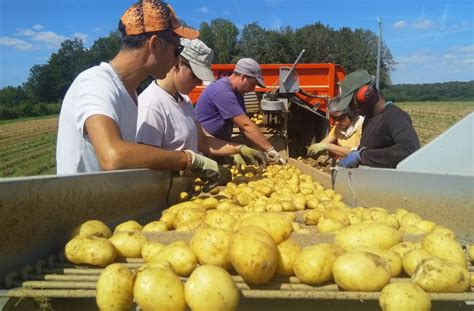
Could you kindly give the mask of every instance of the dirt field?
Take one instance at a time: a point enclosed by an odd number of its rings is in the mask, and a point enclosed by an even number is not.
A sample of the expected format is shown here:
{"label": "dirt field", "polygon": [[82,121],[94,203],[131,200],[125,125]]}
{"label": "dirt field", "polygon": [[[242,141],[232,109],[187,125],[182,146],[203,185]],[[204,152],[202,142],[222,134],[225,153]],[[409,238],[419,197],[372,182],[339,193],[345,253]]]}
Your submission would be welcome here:
{"label": "dirt field", "polygon": [[[29,176],[55,174],[55,151],[58,117],[47,117],[33,120],[22,120],[0,123],[0,177]],[[474,111],[474,102],[454,102],[448,103],[436,102],[400,103],[398,105],[410,114],[415,128],[419,136],[421,144],[424,145],[436,137],[466,115]]]}

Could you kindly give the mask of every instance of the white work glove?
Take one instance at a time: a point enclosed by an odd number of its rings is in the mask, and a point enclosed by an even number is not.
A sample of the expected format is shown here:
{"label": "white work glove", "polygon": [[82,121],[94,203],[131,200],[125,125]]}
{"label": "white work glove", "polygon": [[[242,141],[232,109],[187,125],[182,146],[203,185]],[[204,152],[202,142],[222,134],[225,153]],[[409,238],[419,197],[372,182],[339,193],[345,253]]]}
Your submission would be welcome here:
{"label": "white work glove", "polygon": [[282,165],[286,164],[286,160],[282,158],[278,152],[277,152],[273,146],[265,151],[265,155],[267,158],[269,163],[272,164],[278,164]]}
{"label": "white work glove", "polygon": [[200,154],[194,152],[190,150],[185,150],[185,152],[191,155],[191,162],[190,169],[193,174],[208,182],[208,186],[210,190],[218,186],[220,178],[220,169],[216,161],[215,161]]}

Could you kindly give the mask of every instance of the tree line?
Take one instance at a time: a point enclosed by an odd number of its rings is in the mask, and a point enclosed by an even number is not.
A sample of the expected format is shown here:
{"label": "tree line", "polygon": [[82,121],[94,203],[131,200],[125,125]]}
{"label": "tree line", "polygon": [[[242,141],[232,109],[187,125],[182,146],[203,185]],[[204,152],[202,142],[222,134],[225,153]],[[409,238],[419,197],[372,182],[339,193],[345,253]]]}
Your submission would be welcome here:
{"label": "tree line", "polygon": [[[256,23],[246,24],[240,32],[233,22],[225,19],[214,19],[210,23],[204,22],[200,25],[200,39],[215,51],[214,63],[235,63],[240,57],[252,57],[260,63],[293,63],[303,48],[307,52],[302,56],[301,63],[336,63],[342,65],[347,73],[359,69],[365,69],[374,74],[376,70],[377,37],[372,31],[363,29],[351,29],[346,27],[336,30],[319,22],[296,29],[288,27],[277,30],[264,29]],[[90,48],[85,48],[81,39],[64,40],[57,52],[53,53],[45,64],[33,66],[25,83],[16,87],[10,86],[0,89],[0,119],[8,119],[29,116],[34,116],[58,113],[67,90],[77,75],[84,70],[105,61],[109,61],[120,49],[121,35],[117,31],[95,41]],[[388,47],[382,43],[381,85],[382,89],[391,88],[390,72],[394,70],[396,64]],[[400,96],[404,94],[403,90],[395,89],[393,94]],[[150,79],[141,84],[139,92],[149,83]]]}

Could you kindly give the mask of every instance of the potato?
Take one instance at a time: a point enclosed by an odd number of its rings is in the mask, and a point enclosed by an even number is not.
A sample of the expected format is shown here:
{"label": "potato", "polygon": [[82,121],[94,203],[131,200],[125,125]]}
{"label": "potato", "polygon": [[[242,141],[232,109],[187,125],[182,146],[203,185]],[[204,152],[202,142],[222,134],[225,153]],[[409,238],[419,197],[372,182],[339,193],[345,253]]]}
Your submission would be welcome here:
{"label": "potato", "polygon": [[399,221],[401,226],[404,225],[413,225],[423,219],[418,215],[414,213],[408,212],[402,216],[400,221]]}
{"label": "potato", "polygon": [[217,199],[213,197],[209,197],[205,199],[204,200],[202,204],[202,208],[203,207],[207,210],[216,209],[218,204],[219,203]]}
{"label": "potato", "polygon": [[194,231],[199,229],[209,227],[209,225],[202,220],[190,220],[192,221],[187,221],[182,223],[178,223],[176,226],[175,230],[179,232],[184,232],[182,231],[189,232]]}
{"label": "potato", "polygon": [[448,236],[438,233],[432,233],[425,236],[421,243],[422,248],[424,249],[434,256],[454,262],[464,267],[466,267],[467,264],[464,252],[461,246],[457,241],[453,239]]}
{"label": "potato", "polygon": [[[205,218],[207,214],[205,209],[203,208],[194,208],[188,207],[186,208],[182,208],[178,209],[174,223],[174,227],[177,228],[186,223],[188,223],[192,221],[203,221]],[[183,202],[186,203],[188,202]]]}
{"label": "potato", "polygon": [[116,258],[117,252],[112,243],[107,239],[99,237],[93,236],[78,235],[67,243],[65,247],[65,257],[71,262],[75,264],[88,264],[103,267],[113,262]]}
{"label": "potato", "polygon": [[186,304],[184,293],[184,287],[179,277],[172,271],[168,269],[159,268],[147,266],[138,270],[133,290],[134,298],[139,307],[144,311],[152,311],[156,310],[165,311],[176,311],[185,310]]}
{"label": "potato", "polygon": [[272,278],[276,270],[278,263],[278,251],[274,241],[268,232],[261,228],[256,226],[242,226],[232,236],[229,249],[229,254],[231,262],[234,268],[243,278],[248,283],[257,285],[265,283]]}
{"label": "potato", "polygon": [[186,302],[190,308],[195,311],[229,311],[236,310],[240,299],[240,293],[230,274],[225,270],[223,268],[211,265],[204,265],[195,269],[185,284],[184,290]]}
{"label": "potato", "polygon": [[145,225],[142,230],[144,232],[164,232],[168,231],[168,227],[166,223],[162,221],[154,221]]}
{"label": "potato", "polygon": [[154,261],[146,263],[146,264],[143,265],[138,269],[154,268],[168,269],[174,273],[176,273],[173,267],[169,261],[161,259],[155,259]]}
{"label": "potato", "polygon": [[470,276],[468,270],[464,267],[458,264],[435,257],[423,260],[416,269],[412,277],[412,281],[428,292],[437,292],[458,293],[467,291],[470,286]]}
{"label": "potato", "polygon": [[413,250],[408,252],[403,256],[402,261],[402,266],[405,272],[410,276],[412,276],[416,269],[418,265],[419,264],[420,264],[422,260],[433,257],[430,253],[423,249],[415,249]]}
{"label": "potato", "polygon": [[120,224],[115,227],[114,232],[115,233],[120,231],[124,231],[137,232],[142,230],[142,225],[140,225],[137,221],[131,220]]}
{"label": "potato", "polygon": [[157,255],[166,245],[160,242],[154,241],[146,241],[142,247],[141,252],[142,258],[143,258],[145,262],[153,262],[155,259]]}
{"label": "potato", "polygon": [[402,242],[395,245],[390,248],[389,250],[391,250],[399,254],[402,259],[404,255],[410,251],[415,249],[416,248],[416,244],[412,242],[406,241],[408,242]]}
{"label": "potato", "polygon": [[222,229],[227,231],[232,232],[236,221],[232,215],[227,212],[220,210],[213,210],[208,212],[205,221],[209,226]]}
{"label": "potato", "polygon": [[421,287],[416,284],[408,282],[397,282],[395,283],[391,283],[384,287],[379,298],[379,304],[383,311],[431,311],[431,301],[429,296]]}
{"label": "potato", "polygon": [[231,264],[228,253],[229,251],[229,245],[231,237],[231,233],[222,229],[210,227],[212,228],[199,229],[193,236],[190,242],[190,247],[194,252],[198,260],[201,265],[213,265],[221,267],[227,270],[231,268]]}
{"label": "potato", "polygon": [[190,247],[185,245],[179,244],[169,244],[160,251],[155,258],[169,261],[175,270],[177,275],[185,277],[190,275],[197,265],[197,259],[195,254]]}
{"label": "potato", "polygon": [[115,233],[109,240],[114,246],[117,251],[118,256],[128,258],[141,258],[141,250],[143,246],[147,241],[147,238],[139,232],[120,231]]}
{"label": "potato", "polygon": [[413,235],[426,234],[426,232],[422,229],[414,225],[401,225],[399,228],[399,232],[405,235]]}
{"label": "potato", "polygon": [[343,224],[336,220],[332,218],[323,218],[319,220],[317,227],[318,228],[318,232],[323,233],[325,233],[334,232],[343,228],[344,228],[344,224]]}
{"label": "potato", "polygon": [[421,220],[413,225],[421,229],[425,232],[428,233],[432,232],[435,227],[436,227],[436,223],[435,223],[431,221],[425,220]]}
{"label": "potato", "polygon": [[287,240],[282,242],[277,246],[278,252],[278,263],[276,273],[282,276],[290,276],[294,274],[293,268],[294,262],[297,256],[301,250],[301,247],[292,240]]}
{"label": "potato", "polygon": [[456,238],[456,236],[454,232],[450,229],[439,225],[436,225],[433,229],[431,233],[439,233],[450,237],[454,239]]}
{"label": "potato", "polygon": [[334,263],[339,256],[345,252],[341,247],[331,243],[320,243],[305,248],[299,253],[294,262],[293,269],[295,274],[303,284],[319,284],[331,280],[333,277],[332,268]]}
{"label": "potato", "polygon": [[402,240],[402,234],[392,227],[386,224],[377,222],[371,222],[369,223],[361,223],[348,226],[337,233],[335,237],[335,243],[343,248],[347,251],[360,246],[365,246],[383,249],[388,249],[396,244],[400,243]]}
{"label": "potato", "polygon": [[316,210],[307,210],[303,215],[304,223],[307,225],[317,225],[319,220],[321,216],[321,212],[320,212]]}
{"label": "potato", "polygon": [[96,288],[96,299],[97,305],[101,311],[117,311],[122,310],[129,311],[133,303],[133,292],[134,278],[129,268],[122,264],[115,263],[106,267],[101,273],[98,280]]}
{"label": "potato", "polygon": [[391,275],[392,277],[396,277],[401,274],[402,268],[402,261],[400,255],[394,251],[390,250],[381,250],[379,249],[362,246],[353,250],[354,251],[362,251],[371,253],[379,256],[385,260],[386,260],[390,267],[391,271]]}
{"label": "potato", "polygon": [[352,291],[366,291],[368,292],[379,291],[389,283],[391,276],[391,272],[390,267],[386,261],[377,255],[365,252],[352,252],[343,254],[337,258],[333,265],[332,269],[334,278],[339,287],[345,290]]}
{"label": "potato", "polygon": [[71,237],[72,238],[78,235],[93,235],[99,237],[108,238],[112,236],[112,232],[108,226],[102,222],[98,220],[90,220],[85,222],[76,228],[75,229],[72,234]]}
{"label": "potato", "polygon": [[471,261],[472,262],[474,262],[474,244],[472,245],[470,245],[468,249],[468,254]]}
{"label": "potato", "polygon": [[242,226],[254,225],[262,228],[268,232],[271,236],[276,244],[278,244],[285,240],[289,238],[293,230],[292,221],[286,216],[281,214],[275,213],[248,213],[239,219],[236,229]]}

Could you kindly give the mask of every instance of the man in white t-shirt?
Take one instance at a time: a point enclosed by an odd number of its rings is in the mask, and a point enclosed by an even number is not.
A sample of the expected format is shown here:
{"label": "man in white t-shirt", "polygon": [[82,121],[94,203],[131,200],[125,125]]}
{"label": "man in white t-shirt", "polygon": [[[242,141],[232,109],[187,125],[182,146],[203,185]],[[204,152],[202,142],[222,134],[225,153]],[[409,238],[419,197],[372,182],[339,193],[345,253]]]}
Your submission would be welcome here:
{"label": "man in white t-shirt", "polygon": [[140,82],[150,75],[156,78],[164,78],[169,70],[174,66],[181,51],[180,38],[198,38],[199,31],[182,26],[170,6],[158,0],[149,0],[135,3],[125,11],[119,22],[119,29],[123,37],[121,51],[108,63],[102,63],[79,74],[70,87],[63,101],[59,123],[56,160],[58,174],[71,174],[94,171],[139,168],[147,168],[165,170],[177,170],[189,168],[198,175],[215,179],[219,177],[219,168],[215,161],[193,152],[170,151],[142,144],[135,143],[137,112],[137,97],[136,90]]}
{"label": "man in white t-shirt", "polygon": [[195,116],[193,107],[188,95],[195,87],[205,81],[211,82],[215,80],[211,68],[214,52],[199,39],[182,39],[181,43],[184,47],[177,64],[170,70],[164,79],[155,79],[139,96],[136,142],[162,147],[169,150],[190,150],[214,156],[226,156],[233,155],[237,165],[246,164],[261,164],[265,166],[267,161],[263,153],[247,146],[225,141],[205,133]]}

